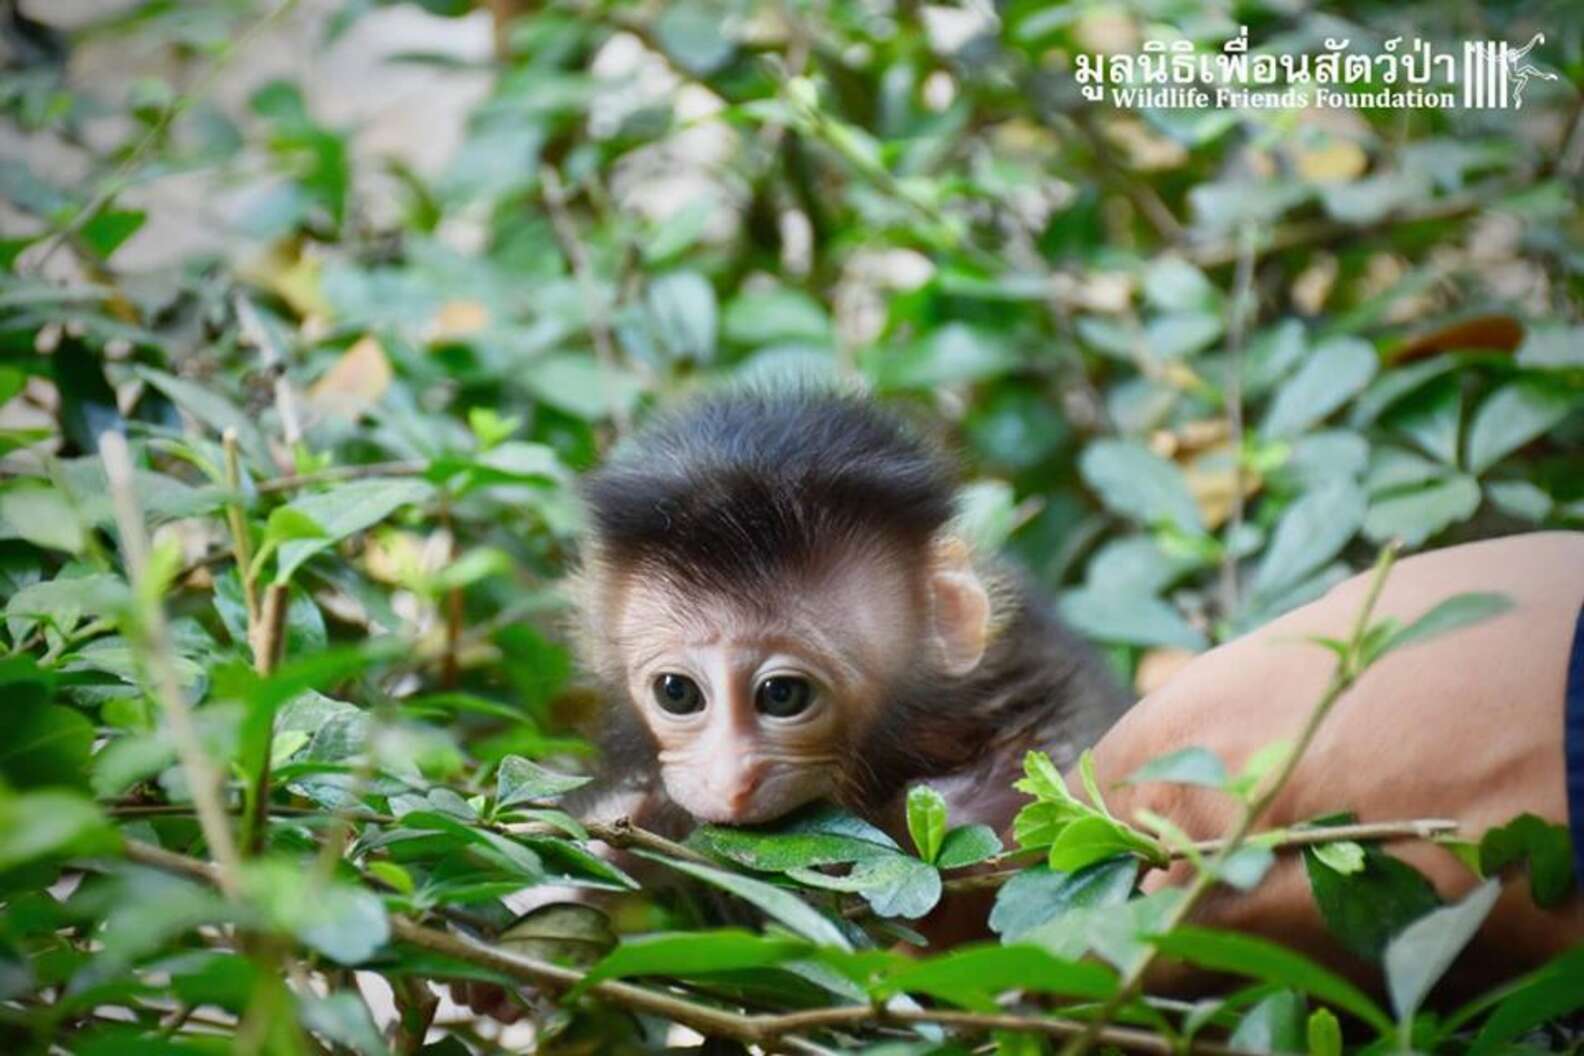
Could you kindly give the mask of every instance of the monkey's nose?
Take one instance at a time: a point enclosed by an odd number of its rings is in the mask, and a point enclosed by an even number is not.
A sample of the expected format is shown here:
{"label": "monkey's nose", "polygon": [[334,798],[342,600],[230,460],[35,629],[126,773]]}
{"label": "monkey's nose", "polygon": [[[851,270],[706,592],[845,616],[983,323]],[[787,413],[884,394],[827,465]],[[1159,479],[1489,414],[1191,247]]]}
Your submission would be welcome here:
{"label": "monkey's nose", "polygon": [[734,822],[741,823],[753,820],[748,816],[752,811],[755,796],[762,782],[763,767],[753,766],[745,769],[738,775],[724,798]]}

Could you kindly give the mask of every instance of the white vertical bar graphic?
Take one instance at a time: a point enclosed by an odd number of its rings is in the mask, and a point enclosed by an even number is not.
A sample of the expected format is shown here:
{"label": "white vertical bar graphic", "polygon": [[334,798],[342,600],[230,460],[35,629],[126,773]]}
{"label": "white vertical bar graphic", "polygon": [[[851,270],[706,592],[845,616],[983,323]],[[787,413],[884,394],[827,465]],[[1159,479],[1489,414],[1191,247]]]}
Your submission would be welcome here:
{"label": "white vertical bar graphic", "polygon": [[1469,41],[1464,43],[1462,72],[1463,82],[1463,100],[1465,108],[1472,108],[1476,107],[1475,93],[1478,47],[1476,42]]}
{"label": "white vertical bar graphic", "polygon": [[1509,69],[1507,59],[1508,44],[1505,41],[1492,45],[1495,54],[1493,59],[1498,79],[1498,100],[1495,105],[1505,109],[1508,105],[1508,75]]}
{"label": "white vertical bar graphic", "polygon": [[1476,108],[1485,108],[1488,85],[1489,70],[1488,47],[1487,42],[1477,42],[1475,46],[1476,64],[1472,74],[1472,78],[1475,85]]}
{"label": "white vertical bar graphic", "polygon": [[1477,105],[1482,109],[1488,107],[1488,100],[1490,84],[1490,65],[1489,46],[1488,42],[1480,42],[1477,46],[1479,59],[1476,73],[1477,91]]}
{"label": "white vertical bar graphic", "polygon": [[1486,108],[1486,93],[1491,85],[1491,48],[1484,40],[1475,45],[1475,68],[1473,68],[1473,79],[1475,79],[1475,105],[1480,109]]}

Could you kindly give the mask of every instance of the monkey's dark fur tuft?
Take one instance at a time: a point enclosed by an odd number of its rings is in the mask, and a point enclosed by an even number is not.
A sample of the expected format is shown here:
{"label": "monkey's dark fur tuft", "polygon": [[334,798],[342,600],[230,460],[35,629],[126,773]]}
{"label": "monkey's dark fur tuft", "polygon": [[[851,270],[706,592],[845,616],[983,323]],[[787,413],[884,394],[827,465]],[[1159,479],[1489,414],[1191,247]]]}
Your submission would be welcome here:
{"label": "monkey's dark fur tuft", "polygon": [[923,545],[953,514],[953,476],[951,462],[897,418],[860,397],[816,389],[776,395],[749,390],[732,392],[690,403],[655,422],[584,481],[583,491],[600,545],[621,566],[637,564],[702,589],[724,589],[744,598],[857,541],[884,539],[909,549]]}
{"label": "monkey's dark fur tuft", "polygon": [[[897,557],[916,562],[956,511],[952,460],[897,416],[864,397],[818,390],[770,393],[737,390],[684,405],[646,427],[583,483],[596,543],[615,567],[638,568],[682,586],[742,599],[774,598],[787,576],[857,546],[889,545]],[[966,677],[949,677],[920,664],[914,677],[891,688],[874,724],[845,747],[850,765],[837,799],[874,818],[896,809],[897,794],[919,779],[961,776],[978,800],[999,799],[1009,818],[1017,803],[1010,786],[1027,749],[1049,751],[1059,766],[1070,765],[1131,703],[1086,643],[1062,626],[1047,602],[1007,568],[990,568],[1000,615],[984,660]],[[632,708],[612,708],[601,735],[607,771],[631,785],[656,772],[654,739]]]}

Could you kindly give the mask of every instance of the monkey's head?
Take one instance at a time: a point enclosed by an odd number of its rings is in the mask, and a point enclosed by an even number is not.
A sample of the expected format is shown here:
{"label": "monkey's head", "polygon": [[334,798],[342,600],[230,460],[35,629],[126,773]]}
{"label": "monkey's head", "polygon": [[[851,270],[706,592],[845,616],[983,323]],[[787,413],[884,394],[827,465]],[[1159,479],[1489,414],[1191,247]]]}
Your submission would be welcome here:
{"label": "monkey's head", "polygon": [[947,533],[955,496],[950,464],[894,418],[862,398],[828,393],[777,395],[738,392],[684,405],[631,438],[583,485],[591,525],[578,584],[585,659],[621,707],[607,720],[634,733],[643,754],[654,756],[669,797],[699,820],[741,825],[769,821],[818,798],[850,799],[870,762],[859,749],[904,685],[911,689],[968,677],[980,664],[991,632],[991,597],[964,544]]}

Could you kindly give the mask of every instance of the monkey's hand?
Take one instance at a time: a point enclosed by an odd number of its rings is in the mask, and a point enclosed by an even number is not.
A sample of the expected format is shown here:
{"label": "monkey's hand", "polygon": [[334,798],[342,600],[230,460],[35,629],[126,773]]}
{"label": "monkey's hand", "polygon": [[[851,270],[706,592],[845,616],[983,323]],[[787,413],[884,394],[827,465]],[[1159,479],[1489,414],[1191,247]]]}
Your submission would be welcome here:
{"label": "monkey's hand", "polygon": [[[1573,631],[1584,596],[1584,533],[1540,533],[1456,547],[1404,559],[1393,568],[1377,605],[1376,618],[1391,616],[1406,625],[1452,595],[1467,592],[1501,592],[1514,603],[1507,613],[1384,656],[1336,703],[1288,783],[1256,829],[1278,828],[1339,811],[1352,811],[1362,823],[1449,817],[1459,823],[1459,837],[1471,840],[1527,811],[1559,824],[1567,820],[1563,750],[1563,700]],[[1236,821],[1239,805],[1219,791],[1182,785],[1119,783],[1150,759],[1190,746],[1209,748],[1235,773],[1258,749],[1294,738],[1332,677],[1335,657],[1309,640],[1318,635],[1346,638],[1365,598],[1367,577],[1358,577],[1262,629],[1198,657],[1126,714],[1095,748],[1096,768],[1112,809],[1128,819],[1143,807],[1173,820],[1195,840],[1223,836]],[[1218,889],[1200,905],[1197,922],[1268,935],[1368,984],[1378,984],[1376,966],[1351,957],[1332,940],[1315,906],[1299,856],[1285,853],[1258,888],[1247,894]],[[1460,959],[1470,986],[1509,976],[1584,941],[1584,900],[1576,895],[1562,907],[1541,911],[1520,882],[1508,885],[1474,943],[1476,951]],[[1447,849],[1429,841],[1392,843],[1386,850],[1422,871],[1446,900],[1464,895],[1477,880]],[[1146,887],[1183,884],[1192,866],[1183,863],[1148,878]],[[1201,981],[1178,974],[1155,982],[1194,990]]]}

